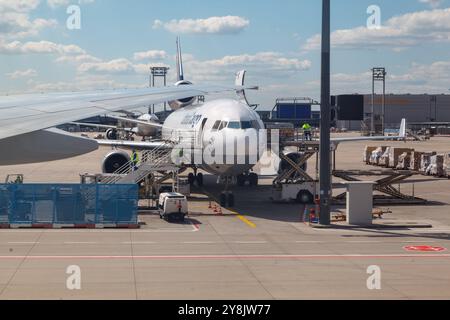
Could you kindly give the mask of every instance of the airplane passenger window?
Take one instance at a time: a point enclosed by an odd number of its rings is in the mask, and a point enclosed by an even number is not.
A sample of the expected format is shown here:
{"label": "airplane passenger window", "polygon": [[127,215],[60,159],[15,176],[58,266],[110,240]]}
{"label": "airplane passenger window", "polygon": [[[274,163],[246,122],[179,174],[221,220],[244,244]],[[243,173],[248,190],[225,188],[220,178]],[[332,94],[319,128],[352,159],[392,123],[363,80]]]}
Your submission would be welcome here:
{"label": "airplane passenger window", "polygon": [[241,127],[241,123],[236,121],[232,122],[229,122],[228,127],[228,128],[233,129],[240,129]]}

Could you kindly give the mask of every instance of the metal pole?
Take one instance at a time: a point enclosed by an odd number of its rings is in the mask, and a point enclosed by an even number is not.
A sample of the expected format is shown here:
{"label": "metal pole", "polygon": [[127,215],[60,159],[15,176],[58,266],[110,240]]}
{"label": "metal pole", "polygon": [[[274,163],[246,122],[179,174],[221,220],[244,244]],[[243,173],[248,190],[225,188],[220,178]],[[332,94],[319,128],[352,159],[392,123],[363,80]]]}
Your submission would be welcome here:
{"label": "metal pole", "polygon": [[331,197],[332,193],[331,182],[331,168],[330,127],[331,110],[330,105],[330,53],[331,49],[330,28],[330,0],[322,0],[322,37],[321,70],[321,124],[320,128],[321,132],[320,139],[320,225],[330,225],[331,221]]}
{"label": "metal pole", "polygon": [[385,109],[386,103],[385,97],[386,85],[385,73],[384,71],[383,78],[383,89],[382,106],[382,135],[384,135],[385,129],[385,113],[386,107]]}
{"label": "metal pole", "polygon": [[372,69],[372,94],[371,117],[371,135],[374,133],[375,129],[374,117],[375,107],[374,108],[375,100],[375,80],[374,69]]}

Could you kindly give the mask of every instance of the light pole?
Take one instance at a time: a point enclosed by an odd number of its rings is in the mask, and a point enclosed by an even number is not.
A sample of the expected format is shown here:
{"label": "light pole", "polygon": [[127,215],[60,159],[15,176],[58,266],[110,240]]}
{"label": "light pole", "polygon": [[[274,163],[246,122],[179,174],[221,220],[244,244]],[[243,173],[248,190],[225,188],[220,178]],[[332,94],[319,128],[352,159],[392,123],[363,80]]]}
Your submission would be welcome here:
{"label": "light pole", "polygon": [[330,85],[330,53],[331,49],[330,20],[330,0],[322,0],[322,36],[321,59],[321,115],[320,138],[320,225],[330,225],[331,221],[331,199],[332,195],[331,176],[331,153],[330,120],[331,116]]}

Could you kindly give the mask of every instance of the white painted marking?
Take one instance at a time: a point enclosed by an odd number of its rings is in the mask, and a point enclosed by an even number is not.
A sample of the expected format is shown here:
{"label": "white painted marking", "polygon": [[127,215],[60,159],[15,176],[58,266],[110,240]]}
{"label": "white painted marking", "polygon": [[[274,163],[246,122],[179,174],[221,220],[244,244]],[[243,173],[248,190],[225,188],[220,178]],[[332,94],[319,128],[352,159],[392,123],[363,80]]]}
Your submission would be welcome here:
{"label": "white painted marking", "polygon": [[233,243],[240,244],[266,244],[269,242],[265,241],[236,241]]}
{"label": "white painted marking", "polygon": [[82,244],[80,245],[85,244],[98,244],[98,242],[64,242],[65,245],[73,245]]}
{"label": "white painted marking", "polygon": [[127,242],[122,242],[122,244],[134,244],[138,245],[143,244],[143,245],[148,244],[155,244],[158,242],[148,241],[129,241]]}
{"label": "white painted marking", "polygon": [[46,256],[0,256],[0,260],[15,260],[19,259],[38,260],[55,260],[68,259],[72,260],[76,259],[99,260],[109,260],[114,259],[118,260],[129,259],[160,260],[189,260],[214,259],[218,260],[223,259],[285,259],[292,259],[296,260],[301,259],[339,259],[343,258],[364,259],[378,259],[387,258],[398,259],[421,258],[435,258],[446,259],[450,258],[450,254],[380,254],[376,255],[370,254],[344,254],[340,255],[336,254],[337,255],[174,255],[135,256],[130,255],[126,256]]}
{"label": "white painted marking", "polygon": [[19,245],[30,245],[39,244],[39,242],[8,242],[8,244]]}
{"label": "white painted marking", "polygon": [[216,242],[206,241],[194,241],[190,242],[180,242],[183,244],[216,244]]}
{"label": "white painted marking", "polygon": [[384,243],[381,241],[346,241],[346,243],[360,244],[369,243]]}
{"label": "white painted marking", "polygon": [[310,244],[314,244],[312,243],[316,244],[321,243],[326,243],[322,241],[296,241],[295,243]]}

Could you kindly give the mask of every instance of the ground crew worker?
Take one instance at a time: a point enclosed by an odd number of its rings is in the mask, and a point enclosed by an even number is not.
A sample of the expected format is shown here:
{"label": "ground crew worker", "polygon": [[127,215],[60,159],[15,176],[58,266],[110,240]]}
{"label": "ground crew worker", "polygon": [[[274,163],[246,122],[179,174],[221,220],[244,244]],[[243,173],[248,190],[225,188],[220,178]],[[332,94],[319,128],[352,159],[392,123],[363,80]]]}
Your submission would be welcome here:
{"label": "ground crew worker", "polygon": [[310,141],[312,141],[312,129],[311,125],[310,125],[307,123],[305,123],[302,128],[304,132],[304,136],[305,140]]}
{"label": "ground crew worker", "polygon": [[131,158],[133,166],[133,170],[136,171],[139,163],[139,156],[136,150],[134,149],[132,150],[132,154]]}

